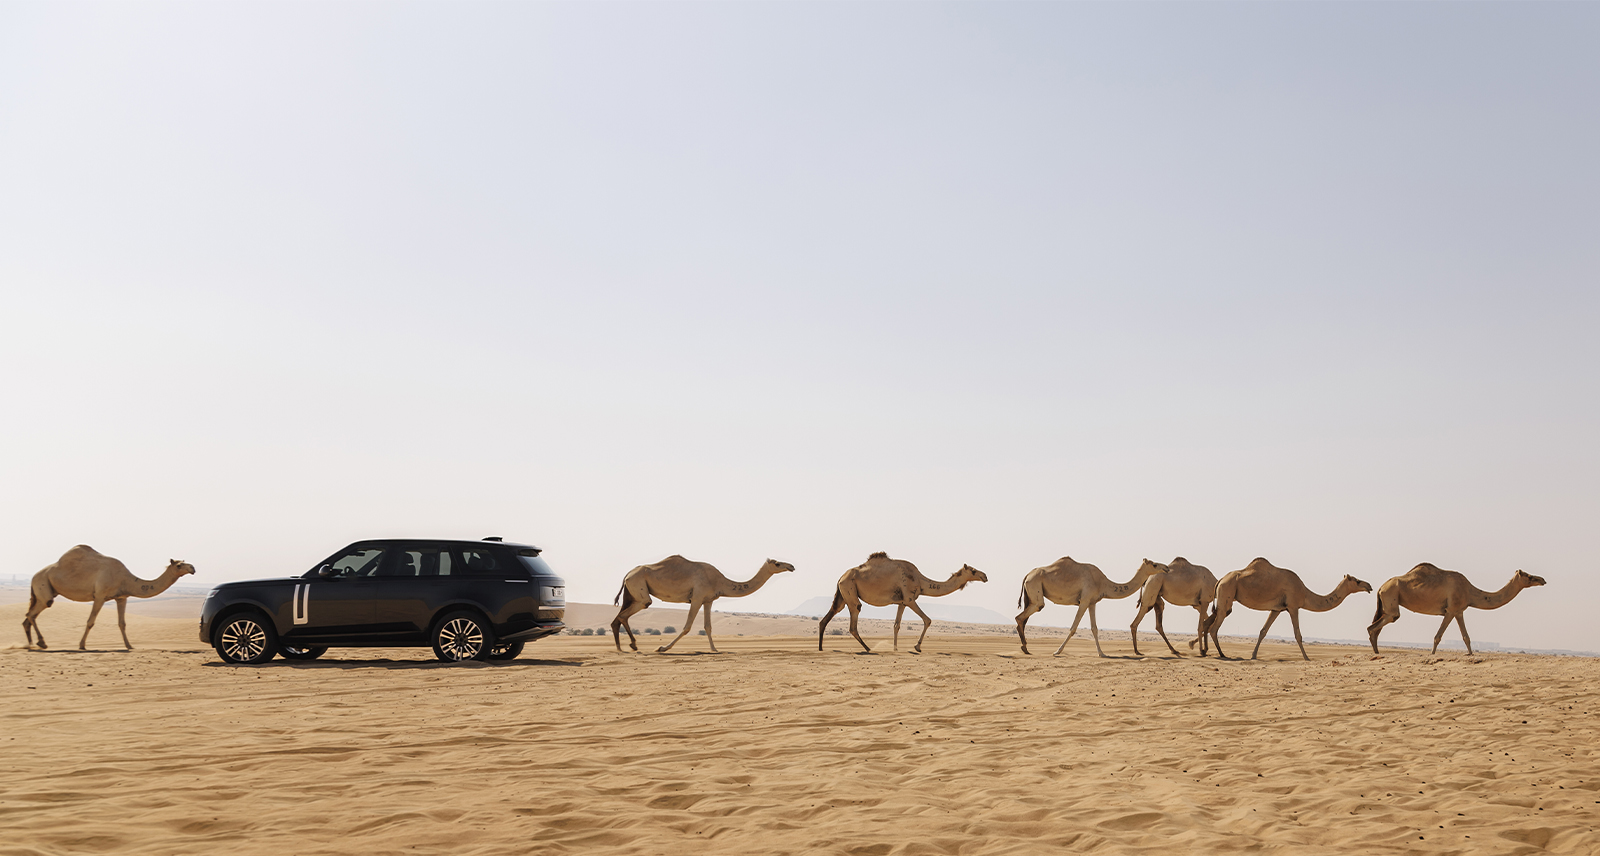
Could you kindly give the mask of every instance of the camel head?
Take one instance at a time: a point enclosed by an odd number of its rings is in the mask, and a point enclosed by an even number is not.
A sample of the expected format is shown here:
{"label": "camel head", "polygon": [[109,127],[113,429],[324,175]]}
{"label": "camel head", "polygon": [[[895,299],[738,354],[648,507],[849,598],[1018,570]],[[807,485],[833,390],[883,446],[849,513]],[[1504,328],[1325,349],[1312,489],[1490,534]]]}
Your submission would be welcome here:
{"label": "camel head", "polygon": [[969,565],[965,565],[952,576],[952,580],[959,581],[958,591],[969,583],[974,582],[987,582],[987,577],[985,573],[974,568]]}
{"label": "camel head", "polygon": [[1341,590],[1347,593],[1364,592],[1371,592],[1372,588],[1370,584],[1364,581],[1357,579],[1350,575],[1345,575],[1339,585],[1337,590]]}
{"label": "camel head", "polygon": [[1157,563],[1145,557],[1139,569],[1139,573],[1158,574],[1165,574],[1170,572],[1170,566],[1166,564]]}
{"label": "camel head", "polygon": [[168,571],[176,570],[178,576],[195,574],[196,570],[192,564],[175,559],[169,559]]}
{"label": "camel head", "polygon": [[778,561],[774,559],[768,558],[761,569],[771,574],[783,572],[793,572],[795,569],[792,564]]}
{"label": "camel head", "polygon": [[1541,577],[1528,574],[1520,568],[1515,574],[1514,579],[1521,584],[1523,588],[1546,585],[1546,581]]}

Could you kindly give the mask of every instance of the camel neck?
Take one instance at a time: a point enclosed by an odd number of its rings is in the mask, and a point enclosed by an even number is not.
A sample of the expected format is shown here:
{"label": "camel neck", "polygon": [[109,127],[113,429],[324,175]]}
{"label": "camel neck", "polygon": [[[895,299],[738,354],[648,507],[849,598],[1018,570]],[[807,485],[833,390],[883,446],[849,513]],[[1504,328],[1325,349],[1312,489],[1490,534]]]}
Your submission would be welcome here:
{"label": "camel neck", "polygon": [[1486,592],[1472,587],[1469,598],[1469,606],[1480,609],[1496,609],[1511,601],[1522,589],[1515,577],[1499,590],[1492,592]]}
{"label": "camel neck", "polygon": [[960,589],[964,583],[958,579],[959,572],[942,582],[924,578],[922,594],[929,596],[942,596]]}
{"label": "camel neck", "polygon": [[1303,608],[1308,611],[1321,612],[1329,611],[1340,605],[1345,600],[1351,592],[1342,584],[1332,592],[1326,595],[1317,595],[1313,593],[1309,593]]}
{"label": "camel neck", "polygon": [[1145,580],[1153,573],[1141,568],[1129,582],[1118,584],[1113,583],[1104,595],[1102,599],[1119,599],[1124,598],[1141,589]]}
{"label": "camel neck", "polygon": [[145,580],[136,577],[126,583],[125,595],[140,598],[147,598],[161,594],[173,585],[183,575],[176,566],[169,566],[159,577],[153,580]]}
{"label": "camel neck", "polygon": [[763,566],[751,579],[744,581],[729,581],[722,592],[722,596],[742,597],[758,591],[772,575],[774,572]]}

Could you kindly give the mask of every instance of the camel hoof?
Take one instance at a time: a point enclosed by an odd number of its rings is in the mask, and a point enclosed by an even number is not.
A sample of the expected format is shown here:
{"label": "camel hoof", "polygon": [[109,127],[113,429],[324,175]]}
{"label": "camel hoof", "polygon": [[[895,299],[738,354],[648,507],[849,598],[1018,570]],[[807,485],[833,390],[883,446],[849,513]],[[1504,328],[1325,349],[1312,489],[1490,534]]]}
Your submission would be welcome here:
{"label": "camel hoof", "polygon": [[656,649],[656,653],[660,654],[661,653],[666,653],[668,650],[668,648],[663,646]]}

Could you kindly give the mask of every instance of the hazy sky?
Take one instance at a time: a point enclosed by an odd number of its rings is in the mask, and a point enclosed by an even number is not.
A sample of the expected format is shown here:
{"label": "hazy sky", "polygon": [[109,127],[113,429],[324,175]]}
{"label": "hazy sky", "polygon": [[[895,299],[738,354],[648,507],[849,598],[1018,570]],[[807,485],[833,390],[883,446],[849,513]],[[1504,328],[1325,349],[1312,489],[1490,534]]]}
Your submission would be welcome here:
{"label": "hazy sky", "polygon": [[[195,584],[298,572],[359,537],[501,535],[542,545],[576,600],[609,602],[625,570],[679,551],[744,579],[769,555],[800,569],[726,609],[782,611],[830,590],[840,572],[882,549],[941,578],[970,562],[991,580],[948,599],[1012,614],[1024,572],[1067,554],[1125,580],[1142,559],[1183,555],[1222,574],[1262,554],[1324,593],[1346,572],[1376,584],[1428,560],[1497,589],[1520,567],[1550,582],[1468,622],[1477,641],[1600,651],[1594,534],[1600,514],[1600,49],[1600,4],[140,4],[0,4],[0,570],[25,578],[81,541],[152,577],[173,556],[200,568]],[[1371,594],[1302,621],[1307,635],[1364,639]],[[1430,640],[1438,620],[1407,613],[1384,639]],[[1102,625],[1126,628],[1131,600],[1102,605]],[[1265,614],[1243,612],[1228,629],[1253,634]]]}

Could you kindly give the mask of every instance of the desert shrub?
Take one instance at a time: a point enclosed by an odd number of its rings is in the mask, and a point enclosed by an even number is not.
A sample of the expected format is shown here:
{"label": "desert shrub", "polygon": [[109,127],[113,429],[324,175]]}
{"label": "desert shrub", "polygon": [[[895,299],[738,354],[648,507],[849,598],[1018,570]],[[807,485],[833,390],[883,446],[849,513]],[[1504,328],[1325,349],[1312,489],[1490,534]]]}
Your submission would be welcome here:
{"label": "desert shrub", "polygon": [[645,628],[642,632],[648,635],[660,635],[661,631],[656,628]]}
{"label": "desert shrub", "polygon": [[677,632],[675,626],[667,626],[663,628],[662,633],[669,634]]}
{"label": "desert shrub", "polygon": [[829,635],[838,636],[844,635],[844,631],[839,628],[835,628],[829,631]]}
{"label": "desert shrub", "polygon": [[704,636],[706,632],[702,629],[703,630],[696,631],[697,635]]}

